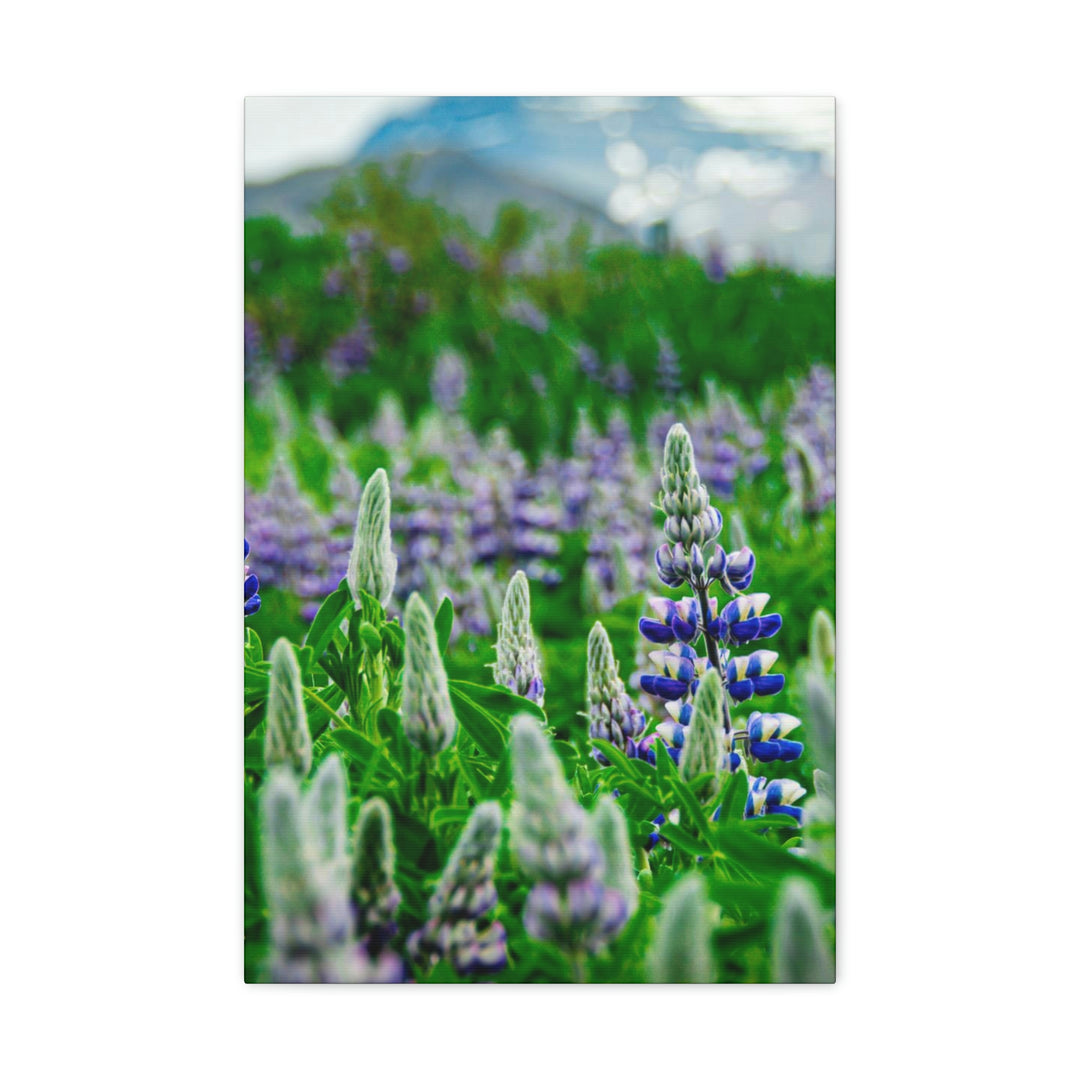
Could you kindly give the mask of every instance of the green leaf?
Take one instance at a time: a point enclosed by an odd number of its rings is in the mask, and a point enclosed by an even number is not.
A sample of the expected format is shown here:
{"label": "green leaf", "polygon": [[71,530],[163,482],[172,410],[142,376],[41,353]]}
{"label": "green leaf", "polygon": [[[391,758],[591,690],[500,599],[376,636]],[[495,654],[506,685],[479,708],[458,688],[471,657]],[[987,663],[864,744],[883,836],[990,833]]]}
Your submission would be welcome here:
{"label": "green leaf", "polygon": [[661,836],[669,841],[677,848],[692,856],[699,857],[705,857],[711,854],[710,848],[687,831],[676,824],[665,822],[659,829]]}
{"label": "green leaf", "polygon": [[432,816],[432,824],[437,827],[441,825],[452,824],[462,824],[467,820],[472,812],[472,807],[465,807],[453,806],[451,807],[439,807],[434,810]]}
{"label": "green leaf", "polygon": [[502,687],[482,685],[460,680],[450,680],[449,685],[452,692],[457,689],[470,698],[475,704],[498,717],[506,717],[511,718],[519,713],[527,713],[546,723],[546,715],[541,707],[531,700],[517,695]]}
{"label": "green leaf", "polygon": [[340,624],[347,607],[351,606],[352,600],[347,583],[343,581],[322,603],[306,635],[305,644],[311,647],[314,659],[319,660]]}
{"label": "green leaf", "polygon": [[[309,731],[313,740],[319,737],[327,728],[332,720],[341,723],[341,718],[337,714],[336,709],[330,706],[320,693],[309,687],[304,687],[303,691]],[[315,705],[314,709],[309,707]]]}
{"label": "green leaf", "polygon": [[440,653],[445,656],[449,643],[454,620],[454,611],[452,602],[449,596],[445,596],[440,604],[435,616],[434,622]]}
{"label": "green leaf", "polygon": [[460,687],[470,684],[451,681],[449,685],[451,695],[455,702],[455,712],[462,727],[484,754],[496,761],[501,759],[509,738],[509,727],[474,700]]}
{"label": "green leaf", "polygon": [[723,826],[740,820],[744,811],[749,787],[747,774],[740,770],[733,774],[725,781],[721,801],[719,821]]}
{"label": "green leaf", "polygon": [[264,750],[264,739],[256,737],[257,738],[245,738],[244,743],[244,769],[261,772],[265,769]]}
{"label": "green leaf", "polygon": [[261,641],[257,633],[251,627],[245,627],[244,657],[246,665],[255,665],[259,663],[263,660],[263,651]]}
{"label": "green leaf", "polygon": [[364,622],[359,626],[358,633],[359,639],[369,652],[374,654],[380,652],[383,646],[383,640],[381,635],[374,625],[369,622]]}

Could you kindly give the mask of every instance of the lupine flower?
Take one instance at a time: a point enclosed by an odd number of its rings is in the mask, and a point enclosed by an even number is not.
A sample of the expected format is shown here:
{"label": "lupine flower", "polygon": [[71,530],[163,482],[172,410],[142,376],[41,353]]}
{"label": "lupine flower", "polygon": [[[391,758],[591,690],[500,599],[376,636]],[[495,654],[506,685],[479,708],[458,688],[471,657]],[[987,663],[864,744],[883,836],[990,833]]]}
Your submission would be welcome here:
{"label": "lupine flower", "polygon": [[785,815],[791,818],[797,823],[802,824],[803,810],[791,805],[805,794],[807,790],[795,781],[788,778],[768,780],[764,777],[752,777],[746,802],[744,816],[749,819],[766,815]]}
{"label": "lupine flower", "polygon": [[267,768],[278,765],[287,766],[302,777],[307,775],[312,763],[312,744],[303,697],[303,685],[295,652],[287,639],[281,638],[276,641],[270,652],[269,694],[267,701],[264,757]]}
{"label": "lupine flower", "polygon": [[628,397],[634,389],[634,380],[625,362],[619,361],[611,365],[608,374],[608,383],[613,392],[620,397]]}
{"label": "lupine flower", "polygon": [[404,615],[405,648],[401,708],[404,731],[410,742],[424,753],[434,755],[447,748],[453,740],[457,724],[450,697],[447,678],[430,610],[418,594],[412,593],[406,603]]}
{"label": "lupine flower", "polygon": [[657,365],[657,389],[663,399],[669,402],[674,401],[681,388],[681,378],[679,358],[670,342],[665,338],[660,338]]}
{"label": "lupine flower", "polygon": [[574,953],[595,952],[618,934],[627,919],[628,900],[621,892],[605,883],[606,861],[585,810],[580,806],[563,777],[560,763],[535,719],[523,714],[513,721],[511,750],[516,798],[510,817],[511,835],[518,864],[535,883],[528,896],[523,915],[526,931],[534,938],[553,941]]}
{"label": "lupine flower", "polygon": [[354,261],[361,255],[370,252],[374,246],[374,232],[369,228],[363,227],[349,233],[345,240],[350,255]]}
{"label": "lupine flower", "polygon": [[451,260],[466,270],[471,271],[476,270],[479,264],[475,256],[465,243],[459,239],[451,236],[444,239],[444,250]]}
{"label": "lupine flower", "polygon": [[322,865],[309,847],[298,780],[288,769],[274,769],[270,773],[260,795],[261,849],[263,882],[267,900],[272,947],[269,965],[270,979],[277,983],[354,982],[357,972],[346,893],[334,887],[333,876],[322,873]]}
{"label": "lupine flower", "polygon": [[339,381],[350,375],[367,370],[375,345],[373,334],[370,326],[364,319],[360,319],[352,331],[338,338],[329,348],[326,355],[326,365],[329,372],[334,379]]}
{"label": "lupine flower", "polygon": [[658,644],[667,644],[678,640],[685,644],[690,644],[697,639],[701,632],[696,601],[688,598],[678,601],[653,596],[647,602],[657,615],[656,620],[644,617],[639,620],[639,630],[646,639]]}
{"label": "lupine flower", "polygon": [[544,686],[539,667],[539,657],[533,637],[530,619],[530,599],[528,581],[523,571],[517,571],[511,579],[504,598],[495,649],[494,679],[496,683],[543,706]]}
{"label": "lupine flower", "polygon": [[666,895],[658,921],[655,936],[646,958],[648,981],[655,983],[712,983],[717,979],[712,952],[711,938],[715,916],[715,906],[709,902],[703,878],[696,874],[690,874],[678,882]]}
{"label": "lupine flower", "polygon": [[500,922],[490,920],[498,899],[493,879],[502,828],[502,815],[498,803],[486,802],[478,805],[473,811],[447,863],[435,892],[428,903],[428,921],[410,937],[409,950],[417,964],[430,965],[447,956],[459,975],[488,975],[496,973],[506,965],[506,931]]}
{"label": "lupine flower", "polygon": [[[248,573],[249,568],[245,565],[244,570],[245,574],[244,581],[244,617],[257,613],[261,606],[261,598],[258,593],[259,579],[255,574]],[[245,537],[244,542],[244,555],[245,561],[250,553],[250,545]]]}
{"label": "lupine flower", "polygon": [[546,333],[549,323],[546,315],[527,299],[518,299],[509,304],[506,311],[506,317],[532,330],[538,334]]}
{"label": "lupine flower", "polygon": [[643,674],[638,678],[641,689],[668,702],[675,701],[695,691],[698,679],[704,674],[709,665],[707,657],[699,657],[690,645],[676,644],[668,651],[654,651],[648,655],[659,670],[659,674]]}
{"label": "lupine flower", "polygon": [[806,512],[821,513],[836,498],[836,422],[835,377],[830,370],[820,365],[814,365],[797,391],[785,427],[789,449],[783,458],[789,484],[797,501]]}
{"label": "lupine flower", "polygon": [[727,604],[719,614],[719,622],[714,632],[710,625],[709,633],[731,645],[745,644],[758,639],[772,637],[781,629],[783,621],[779,614],[762,614],[770,598],[768,594],[758,593],[738,596]]}
{"label": "lupine flower", "polygon": [[337,298],[344,294],[344,277],[340,268],[334,267],[326,272],[323,279],[323,287],[324,295],[330,298]]}
{"label": "lupine flower", "polygon": [[[587,646],[587,702],[590,721],[589,730],[590,738],[607,740],[632,758],[637,752],[636,741],[644,733],[646,722],[644,715],[632,702],[618,673],[618,668],[607,633],[600,622],[595,622],[589,636]],[[608,763],[601,753],[595,749],[591,753],[602,764]]]}
{"label": "lupine flower", "polygon": [[736,657],[728,662],[726,669],[728,684],[728,691],[734,701],[739,702],[747,700],[756,694],[766,696],[778,693],[784,688],[785,678],[783,674],[769,674],[772,665],[778,658],[778,653],[768,650],[758,650],[748,655]]}
{"label": "lupine flower", "polygon": [[656,552],[656,564],[661,581],[670,586],[688,583],[698,588],[707,585],[702,547],[719,533],[722,523],[721,515],[710,505],[708,493],[696,470],[692,443],[686,429],[680,424],[674,424],[669,431],[665,444],[664,463],[661,474],[662,486],[658,504],[665,514],[664,532],[670,543],[662,545]]}
{"label": "lupine flower", "polygon": [[596,351],[587,344],[581,343],[576,348],[577,360],[582,371],[590,381],[601,381],[603,374],[602,364]]}
{"label": "lupine flower", "polygon": [[760,762],[769,762],[778,760],[788,762],[800,757],[804,748],[802,743],[788,740],[786,736],[802,722],[795,717],[784,713],[762,713],[754,710],[747,719],[746,730],[749,742],[748,749],[750,755]]}
{"label": "lupine flower", "polygon": [[402,898],[394,882],[395,853],[392,836],[392,826],[389,808],[381,798],[372,798],[362,805],[356,828],[356,844],[351,883],[351,891],[356,917],[356,928],[370,956],[375,956],[397,931],[395,914]]}
{"label": "lupine flower", "polygon": [[727,278],[727,270],[721,249],[715,245],[710,245],[707,251],[704,263],[706,276],[714,283],[721,283]]}
{"label": "lupine flower", "polygon": [[388,263],[392,272],[396,275],[401,275],[408,272],[412,267],[412,259],[408,252],[400,248],[394,247],[387,250],[386,255]]}
{"label": "lupine flower", "polygon": [[458,412],[465,394],[467,378],[465,366],[459,354],[451,350],[442,350],[436,360],[431,381],[431,392],[433,401],[444,413],[451,414]]}
{"label": "lupine flower", "polygon": [[269,975],[273,982],[398,982],[404,977],[400,959],[387,951],[375,960],[355,940],[353,914],[350,906],[345,813],[346,795],[344,770],[338,755],[327,755],[317,772],[306,795],[301,792],[298,778],[287,768],[272,768],[260,796],[261,848],[264,885],[268,904],[272,944]]}
{"label": "lupine flower", "polygon": [[811,886],[799,878],[792,877],[784,881],[773,922],[772,947],[773,983],[835,983],[835,960],[827,936],[828,918]]}
{"label": "lupine flower", "polygon": [[361,499],[347,572],[347,579],[355,604],[359,607],[361,590],[370,593],[385,607],[392,597],[398,562],[391,549],[391,499],[388,479],[385,470],[379,468],[372,475],[365,486]]}
{"label": "lupine flower", "polygon": [[726,593],[733,596],[748,589],[752,581],[756,561],[753,552],[745,546],[735,553],[726,553],[722,547],[717,545],[708,565],[708,577],[710,582],[716,581]]}

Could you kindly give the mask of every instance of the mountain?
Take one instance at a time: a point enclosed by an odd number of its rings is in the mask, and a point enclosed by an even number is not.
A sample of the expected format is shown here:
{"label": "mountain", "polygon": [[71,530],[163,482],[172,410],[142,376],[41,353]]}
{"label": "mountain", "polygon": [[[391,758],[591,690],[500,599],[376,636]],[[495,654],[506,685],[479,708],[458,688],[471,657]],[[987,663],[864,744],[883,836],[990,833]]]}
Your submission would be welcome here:
{"label": "mountain", "polygon": [[828,99],[709,99],[717,107],[706,107],[682,98],[563,98],[445,97],[383,123],[340,169],[315,170],[245,191],[245,213],[278,213],[305,230],[315,226],[308,209],[344,170],[366,161],[392,162],[405,153],[417,155],[413,187],[418,194],[433,196],[486,232],[498,203],[513,198],[546,213],[561,234],[578,218],[587,220],[599,240],[630,236],[644,241],[653,222],[667,221],[672,240],[700,254],[711,244],[720,243],[735,264],[760,255],[805,271],[832,272],[834,259],[835,189],[831,165],[832,113]]}

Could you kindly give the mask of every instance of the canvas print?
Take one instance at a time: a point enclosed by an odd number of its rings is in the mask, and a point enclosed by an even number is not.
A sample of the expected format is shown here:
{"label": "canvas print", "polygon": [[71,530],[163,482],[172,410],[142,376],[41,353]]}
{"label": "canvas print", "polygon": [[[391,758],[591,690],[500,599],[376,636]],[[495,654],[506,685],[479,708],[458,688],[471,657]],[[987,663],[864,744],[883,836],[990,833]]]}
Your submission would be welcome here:
{"label": "canvas print", "polygon": [[836,682],[835,571],[836,471],[834,104],[831,98],[310,98],[249,98],[245,104],[243,785],[245,980],[274,983],[830,983],[835,980]]}

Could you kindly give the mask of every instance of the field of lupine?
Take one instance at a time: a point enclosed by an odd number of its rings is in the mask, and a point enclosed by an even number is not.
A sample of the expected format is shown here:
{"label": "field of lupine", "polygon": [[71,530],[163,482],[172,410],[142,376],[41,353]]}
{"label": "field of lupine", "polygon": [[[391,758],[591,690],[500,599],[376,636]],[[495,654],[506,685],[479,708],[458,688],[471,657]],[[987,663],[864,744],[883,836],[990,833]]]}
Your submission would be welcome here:
{"label": "field of lupine", "polygon": [[249,982],[828,982],[834,973],[835,406],[832,283],[762,267],[734,272],[681,255],[592,247],[582,234],[541,246],[530,214],[507,206],[488,238],[404,190],[403,181],[371,169],[341,187],[321,210],[322,232],[299,238],[271,218],[248,222],[245,441],[245,971]]}

